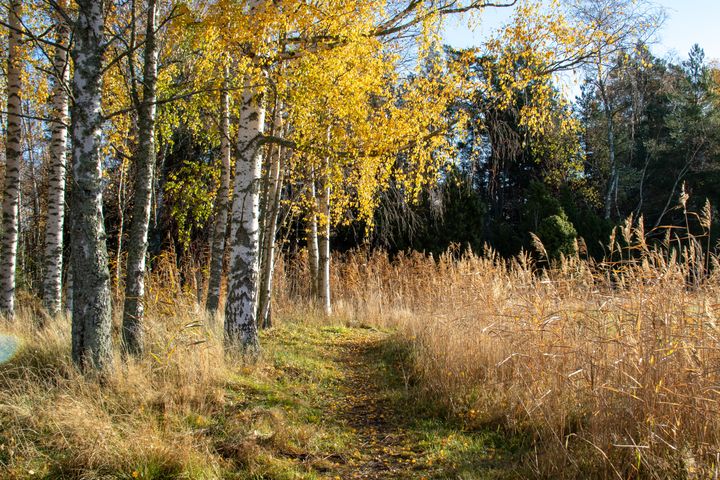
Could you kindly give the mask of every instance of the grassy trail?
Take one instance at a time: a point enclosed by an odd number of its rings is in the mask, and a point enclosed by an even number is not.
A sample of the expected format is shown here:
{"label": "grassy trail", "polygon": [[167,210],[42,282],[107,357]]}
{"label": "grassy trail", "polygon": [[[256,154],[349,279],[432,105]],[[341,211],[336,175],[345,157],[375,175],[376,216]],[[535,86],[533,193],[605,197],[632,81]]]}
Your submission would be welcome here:
{"label": "grassy trail", "polygon": [[348,426],[355,435],[357,448],[353,459],[336,469],[337,476],[341,478],[374,479],[408,477],[414,473],[418,476],[427,476],[432,468],[425,460],[425,451],[415,443],[404,414],[398,411],[389,397],[393,392],[388,386],[387,371],[383,371],[386,364],[377,359],[383,359],[382,349],[385,338],[381,335],[350,331],[337,348],[337,362],[343,373],[340,391],[343,396],[333,414],[337,422]]}
{"label": "grassy trail", "polygon": [[519,474],[508,441],[494,432],[466,432],[444,421],[427,406],[418,405],[404,374],[406,355],[388,332],[359,328],[303,326],[292,325],[265,333],[266,354],[263,371],[242,377],[242,381],[233,389],[241,407],[263,421],[257,422],[256,436],[260,454],[248,461],[248,478],[261,479],[299,478],[316,479],[477,479],[518,478]]}

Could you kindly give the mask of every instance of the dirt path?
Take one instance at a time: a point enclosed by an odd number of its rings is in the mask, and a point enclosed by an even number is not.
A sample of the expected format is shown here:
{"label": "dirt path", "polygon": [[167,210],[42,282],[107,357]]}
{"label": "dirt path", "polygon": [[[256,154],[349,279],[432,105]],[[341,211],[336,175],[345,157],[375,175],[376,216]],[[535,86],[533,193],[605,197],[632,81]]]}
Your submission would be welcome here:
{"label": "dirt path", "polygon": [[389,385],[386,370],[390,367],[382,357],[383,336],[370,333],[366,335],[355,335],[346,339],[337,347],[337,362],[345,372],[345,379],[341,386],[344,397],[339,403],[335,414],[353,430],[357,439],[357,445],[349,461],[334,474],[341,479],[378,479],[423,478],[432,473],[426,464],[426,455],[418,445],[416,436],[409,431],[405,412],[395,411],[398,407],[392,400],[395,388],[402,387]]}
{"label": "dirt path", "polygon": [[[417,391],[407,385],[405,373],[409,368],[407,352],[391,333],[369,329],[338,326],[289,325],[265,333],[266,359],[255,372],[238,378],[236,406],[252,421],[245,430],[264,434],[255,436],[256,448],[263,452],[246,478],[261,479],[351,480],[356,479],[439,480],[443,479],[478,480],[525,478],[515,474],[515,455],[506,438],[494,431],[464,431],[460,424],[446,420],[435,404],[423,404]],[[253,418],[277,419],[266,424],[253,424]]]}

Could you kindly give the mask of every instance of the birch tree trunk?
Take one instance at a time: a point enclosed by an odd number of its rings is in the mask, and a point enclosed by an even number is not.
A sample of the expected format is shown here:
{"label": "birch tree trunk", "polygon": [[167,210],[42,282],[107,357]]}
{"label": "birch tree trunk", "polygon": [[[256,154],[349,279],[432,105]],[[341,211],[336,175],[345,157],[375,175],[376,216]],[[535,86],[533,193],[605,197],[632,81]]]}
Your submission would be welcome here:
{"label": "birch tree trunk", "polygon": [[124,351],[135,356],[142,356],[144,349],[143,319],[144,315],[144,281],[146,270],[146,259],[156,159],[155,142],[157,63],[156,20],[156,0],[147,0],[147,19],[144,58],[143,87],[143,96],[138,112],[139,142],[135,157],[137,172],[134,194],[133,216],[130,229],[126,275],[126,282],[122,332]]}
{"label": "birch tree trunk", "polygon": [[604,215],[606,220],[610,219],[612,214],[612,208],[617,191],[619,179],[619,174],[616,161],[614,122],[612,108],[609,102],[604,82],[600,79],[599,84],[599,88],[603,105],[603,109],[606,121],[610,171],[609,179],[605,197],[605,210]]}
{"label": "birch tree trunk", "polygon": [[275,260],[275,244],[282,189],[284,180],[282,172],[282,149],[278,148],[277,154],[272,156],[273,160],[271,167],[268,203],[266,210],[266,218],[262,265],[259,307],[259,323],[264,328],[271,328],[271,307],[273,280]]}
{"label": "birch tree trunk", "polygon": [[116,236],[115,269],[114,275],[115,295],[119,298],[120,291],[120,287],[122,283],[122,254],[124,242],[126,200],[126,172],[125,159],[123,157],[119,166],[120,171],[116,197],[118,221],[118,230]]}
{"label": "birch tree trunk", "polygon": [[230,119],[230,112],[228,86],[229,71],[226,67],[224,87],[222,91],[220,100],[221,108],[220,128],[221,140],[221,181],[216,200],[216,214],[213,232],[213,241],[211,249],[211,261],[206,304],[206,310],[213,315],[217,313],[219,305],[227,229],[228,211],[230,199],[230,168],[231,152],[229,123]]}
{"label": "birch tree trunk", "polygon": [[[56,40],[57,46],[54,53],[53,64],[55,79],[53,90],[53,123],[51,129],[51,141],[50,152],[51,164],[48,183],[48,193],[47,220],[45,236],[45,276],[43,284],[43,301],[46,309],[50,315],[57,315],[61,309],[62,297],[63,248],[64,244],[63,231],[64,226],[67,155],[67,126],[69,122],[69,107],[67,89],[70,71],[68,61],[67,47],[69,43],[70,30],[61,15],[57,13],[56,28]],[[67,1],[59,1],[60,8],[66,8]]]}
{"label": "birch tree trunk", "polygon": [[72,267],[73,277],[72,358],[82,371],[94,370],[103,371],[112,368],[111,305],[110,277],[102,205],[103,182],[102,177],[101,132],[103,120],[101,113],[102,63],[105,46],[104,30],[105,22],[104,2],[95,0],[77,0],[78,14],[74,31],[74,45],[71,53],[74,64],[74,71],[72,84],[74,101],[72,112],[72,154],[73,176],[72,201]]}
{"label": "birch tree trunk", "polygon": [[330,263],[331,259],[330,250],[330,232],[331,228],[330,205],[330,195],[331,193],[329,179],[329,159],[326,158],[324,167],[325,171],[321,181],[320,192],[318,196],[319,210],[321,217],[321,222],[319,222],[318,235],[319,260],[318,269],[318,283],[319,295],[321,306],[325,315],[329,317],[332,313],[330,283]]}
{"label": "birch tree trunk", "polygon": [[318,233],[318,226],[317,207],[318,203],[314,171],[311,176],[311,181],[310,188],[312,211],[309,217],[309,227],[307,233],[307,239],[308,257],[311,281],[311,294],[314,302],[319,298],[319,256]]}
{"label": "birch tree trunk", "polygon": [[264,130],[265,114],[263,94],[250,83],[254,80],[248,77],[242,97],[238,141],[239,156],[236,162],[235,184],[231,223],[231,247],[228,280],[228,292],[225,310],[225,338],[227,348],[245,353],[257,353],[259,346],[257,332],[257,302],[259,255],[259,221],[262,150],[258,141]]}
{"label": "birch tree trunk", "polygon": [[7,101],[6,162],[2,209],[2,235],[0,249],[0,313],[11,319],[14,315],[15,282],[19,228],[19,203],[20,167],[22,159],[21,138],[21,35],[19,31],[21,27],[22,4],[20,0],[11,0],[8,9],[8,21],[9,27],[7,77]]}

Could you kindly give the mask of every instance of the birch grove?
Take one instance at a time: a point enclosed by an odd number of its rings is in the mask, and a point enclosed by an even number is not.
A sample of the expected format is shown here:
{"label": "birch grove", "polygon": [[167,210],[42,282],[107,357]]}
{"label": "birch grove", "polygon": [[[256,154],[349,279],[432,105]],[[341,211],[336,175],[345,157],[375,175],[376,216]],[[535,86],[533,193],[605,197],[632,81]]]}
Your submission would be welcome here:
{"label": "birch grove", "polygon": [[[563,104],[548,86],[554,72],[587,63],[602,41],[590,25],[569,25],[560,6],[553,3],[548,13],[535,1],[517,7],[514,23],[486,42],[483,52],[442,50],[437,37],[445,18],[496,6],[476,1],[305,1],[131,2],[53,1],[24,14],[20,0],[10,1],[6,25],[8,38],[6,157],[0,261],[0,312],[12,318],[16,290],[39,296],[50,318],[63,313],[63,287],[67,312],[72,318],[72,358],[83,372],[111,370],[115,343],[120,345],[123,361],[157,355],[158,346],[145,340],[146,316],[154,314],[164,287],[180,297],[192,296],[200,325],[224,315],[223,333],[227,353],[259,354],[259,329],[272,327],[277,302],[275,269],[307,258],[307,288],[312,311],[333,318],[332,256],[339,250],[370,245],[389,189],[408,209],[421,203],[429,190],[441,184],[460,147],[457,142],[470,128],[472,107],[485,98],[499,109],[510,109],[520,90],[530,91],[519,111],[507,114],[532,140],[555,128],[558,137],[578,136],[574,120],[558,113]],[[558,151],[574,160],[579,142],[569,140]],[[121,328],[113,330],[112,311],[122,305]],[[476,138],[490,138],[490,127],[474,125]],[[34,92],[25,83],[23,75],[37,83]],[[161,278],[170,264],[175,271]],[[512,0],[497,5],[515,6]]]}

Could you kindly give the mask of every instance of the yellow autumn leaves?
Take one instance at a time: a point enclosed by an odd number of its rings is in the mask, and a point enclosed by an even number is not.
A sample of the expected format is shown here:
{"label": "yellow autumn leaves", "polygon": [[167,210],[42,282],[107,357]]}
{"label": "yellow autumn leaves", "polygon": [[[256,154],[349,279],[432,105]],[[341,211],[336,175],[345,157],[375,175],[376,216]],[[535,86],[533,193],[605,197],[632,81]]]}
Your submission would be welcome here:
{"label": "yellow autumn leaves", "polygon": [[[451,65],[446,62],[440,46],[441,17],[433,12],[434,5],[421,2],[407,16],[399,15],[407,5],[403,2],[344,0],[255,2],[197,1],[167,7],[165,15],[158,87],[160,101],[176,99],[162,104],[158,112],[158,132],[169,142],[171,126],[180,123],[211,144],[219,144],[217,121],[218,97],[226,68],[232,72],[229,82],[232,93],[237,93],[248,75],[282,114],[282,136],[294,146],[286,178],[301,184],[323,177],[331,186],[331,219],[319,219],[333,224],[361,220],[370,228],[382,191],[394,182],[409,200],[417,199],[425,184],[435,179],[442,164],[454,158],[454,130],[462,130],[467,120],[462,108],[451,108],[480,88],[492,93],[498,108],[508,108],[520,92],[527,92],[532,100],[523,105],[520,113],[521,125],[535,135],[546,135],[550,129],[561,135],[572,135],[578,127],[572,116],[554,117],[555,105],[561,99],[548,82],[555,70],[569,66],[584,54],[591,41],[587,33],[565,20],[558,2],[524,2],[517,7],[512,23],[488,40],[482,51],[487,60],[482,77],[468,75],[468,63],[474,60],[477,52],[470,52]],[[106,110],[122,111],[131,105],[133,81],[132,55],[111,67],[106,84]],[[133,131],[132,112],[111,118],[110,143],[124,155]],[[378,34],[381,29],[414,22],[404,37]],[[309,212],[314,206],[299,195],[300,208]],[[117,11],[117,22],[131,14]]]}

